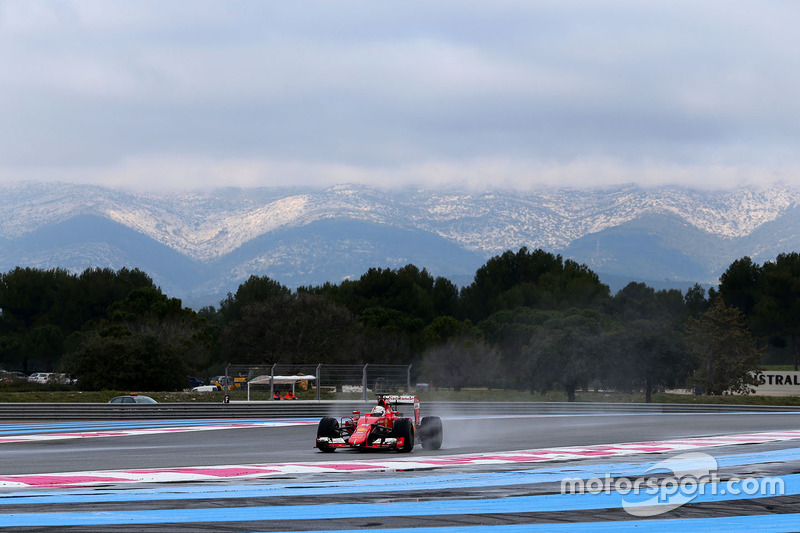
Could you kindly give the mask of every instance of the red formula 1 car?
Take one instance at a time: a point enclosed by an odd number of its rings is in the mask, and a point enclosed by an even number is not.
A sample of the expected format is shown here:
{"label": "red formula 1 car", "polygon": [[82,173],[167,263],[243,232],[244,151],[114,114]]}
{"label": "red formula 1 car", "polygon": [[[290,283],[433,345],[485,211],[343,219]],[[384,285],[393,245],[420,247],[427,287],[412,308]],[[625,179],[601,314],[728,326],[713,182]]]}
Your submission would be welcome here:
{"label": "red formula 1 car", "polygon": [[[443,434],[441,418],[434,416],[427,416],[420,419],[420,401],[418,396],[378,395],[378,402],[371,412],[362,415],[359,411],[354,411],[352,416],[339,419],[325,416],[319,423],[315,447],[324,452],[332,452],[339,448],[376,449],[394,449],[402,453],[412,452],[415,442],[415,438],[419,438],[423,447],[427,449],[437,449],[441,447]],[[413,404],[414,418],[406,418],[397,409],[398,404]]]}

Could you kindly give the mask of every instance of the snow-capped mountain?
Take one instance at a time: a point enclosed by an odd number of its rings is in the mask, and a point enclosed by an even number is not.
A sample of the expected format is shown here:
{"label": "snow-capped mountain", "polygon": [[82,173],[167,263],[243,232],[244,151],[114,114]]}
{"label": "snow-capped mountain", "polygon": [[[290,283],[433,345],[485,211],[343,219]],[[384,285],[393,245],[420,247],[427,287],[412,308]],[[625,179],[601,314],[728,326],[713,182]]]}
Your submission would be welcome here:
{"label": "snow-capped mountain", "polygon": [[489,258],[510,249],[541,248],[587,264],[615,289],[631,280],[672,282],[684,287],[695,282],[713,284],[732,261],[746,255],[761,263],[781,253],[800,249],[800,191],[784,186],[709,192],[678,187],[643,188],[635,186],[580,189],[497,190],[435,189],[380,189],[346,184],[323,189],[297,188],[220,189],[206,192],[149,194],[69,184],[26,184],[0,187],[0,272],[22,265],[40,268],[60,267],[80,271],[90,266],[138,267],[148,272],[167,293],[192,301],[216,298],[234,289],[251,274],[266,275],[291,287],[358,277],[370,267],[398,267],[410,263],[462,285],[469,282],[476,269]]}

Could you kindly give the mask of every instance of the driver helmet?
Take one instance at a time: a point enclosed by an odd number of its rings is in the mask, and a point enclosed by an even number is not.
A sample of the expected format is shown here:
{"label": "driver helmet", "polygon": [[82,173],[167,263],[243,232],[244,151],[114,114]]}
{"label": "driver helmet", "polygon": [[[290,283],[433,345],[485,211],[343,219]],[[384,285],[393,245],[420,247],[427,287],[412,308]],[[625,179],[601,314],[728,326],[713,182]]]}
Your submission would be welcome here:
{"label": "driver helmet", "polygon": [[383,416],[385,413],[385,409],[382,405],[377,405],[372,409],[372,413],[371,414],[375,416]]}

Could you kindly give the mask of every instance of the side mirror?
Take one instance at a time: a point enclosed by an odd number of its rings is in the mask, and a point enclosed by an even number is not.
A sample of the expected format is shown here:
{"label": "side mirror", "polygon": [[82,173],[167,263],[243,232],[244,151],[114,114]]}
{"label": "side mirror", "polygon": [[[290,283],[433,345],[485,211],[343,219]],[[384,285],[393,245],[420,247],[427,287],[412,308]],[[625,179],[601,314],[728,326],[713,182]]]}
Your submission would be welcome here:
{"label": "side mirror", "polygon": [[356,410],[357,411],[353,411],[352,414],[356,415],[360,415],[361,414],[360,411]]}

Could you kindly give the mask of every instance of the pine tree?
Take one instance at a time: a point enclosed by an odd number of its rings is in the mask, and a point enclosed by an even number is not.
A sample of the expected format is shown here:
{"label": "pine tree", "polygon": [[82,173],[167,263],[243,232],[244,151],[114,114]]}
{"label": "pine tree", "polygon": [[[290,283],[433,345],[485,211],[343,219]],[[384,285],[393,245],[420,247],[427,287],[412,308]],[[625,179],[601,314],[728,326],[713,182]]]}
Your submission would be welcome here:
{"label": "pine tree", "polygon": [[698,318],[690,318],[687,327],[687,343],[689,351],[697,360],[698,365],[693,378],[694,384],[706,394],[716,395],[741,393],[746,394],[753,392],[752,386],[758,384],[758,363],[762,350],[756,349],[751,333],[745,326],[744,316],[738,308],[726,306],[722,299],[718,297],[712,303],[711,307]]}

